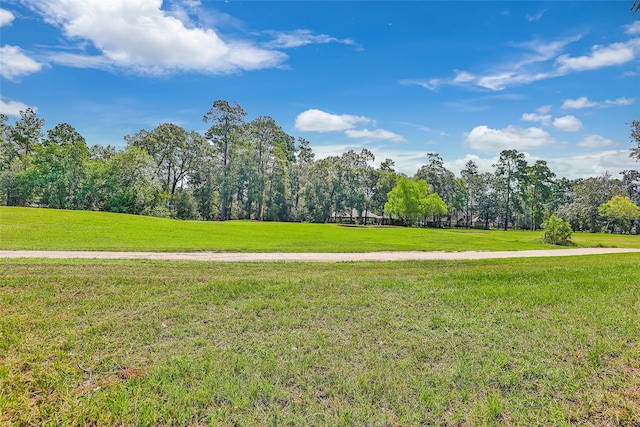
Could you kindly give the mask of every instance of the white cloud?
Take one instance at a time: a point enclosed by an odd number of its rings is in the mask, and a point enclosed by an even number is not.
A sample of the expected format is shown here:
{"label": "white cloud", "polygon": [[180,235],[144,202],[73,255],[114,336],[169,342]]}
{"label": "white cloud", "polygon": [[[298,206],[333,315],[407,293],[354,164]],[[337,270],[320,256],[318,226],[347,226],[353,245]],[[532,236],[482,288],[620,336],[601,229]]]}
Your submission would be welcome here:
{"label": "white cloud", "polygon": [[631,24],[627,25],[624,26],[625,30],[625,33],[629,35],[633,35],[640,34],[640,20],[636,21]]}
{"label": "white cloud", "polygon": [[590,135],[585,137],[581,140],[575,144],[580,147],[591,148],[600,148],[613,145],[616,143],[613,140],[605,138],[599,135]]}
{"label": "white cloud", "polygon": [[605,104],[608,105],[631,105],[634,101],[634,99],[630,98],[623,97],[613,100],[605,100]]}
{"label": "white cloud", "polygon": [[[179,19],[162,9],[162,0],[26,0],[30,7],[44,16],[47,22],[62,28],[68,38],[83,41],[90,41],[105,59],[91,58],[87,63],[95,65],[108,64],[142,74],[162,74],[181,71],[215,74],[259,69],[279,66],[287,57],[284,53],[259,47],[248,41],[223,40],[213,29],[185,25],[183,16]],[[76,56],[60,55],[51,59],[74,66],[82,66],[83,62]]]}
{"label": "white cloud", "polygon": [[550,158],[546,159],[550,168],[559,176],[573,179],[600,176],[605,173],[608,172],[615,176],[621,171],[629,169],[638,169],[638,164],[635,160],[628,157],[629,150],[609,150],[580,155],[558,158]]}
{"label": "white cloud", "polygon": [[301,131],[328,132],[335,131],[344,131],[352,128],[359,123],[368,123],[372,120],[364,116],[358,116],[345,114],[339,115],[329,113],[315,109],[311,109],[301,113],[296,117],[295,124],[295,128]]}
{"label": "white cloud", "polygon": [[542,114],[546,114],[550,112],[552,108],[552,106],[550,105],[544,105],[546,106],[542,106],[537,109],[536,110],[537,113]]}
{"label": "white cloud", "polygon": [[273,40],[264,44],[265,46],[269,47],[285,49],[286,48],[293,48],[313,44],[341,43],[348,45],[355,45],[354,41],[350,39],[339,39],[323,34],[314,34],[309,30],[298,30],[291,32],[278,32],[272,31],[266,33],[274,36]]}
{"label": "white cloud", "polygon": [[396,142],[402,142],[406,140],[402,136],[386,130],[380,129],[370,130],[366,129],[358,130],[354,130],[350,129],[345,132],[349,138],[359,138],[375,140],[388,140]]}
{"label": "white cloud", "polygon": [[550,124],[552,116],[548,114],[526,113],[524,113],[521,118],[523,121],[540,122],[543,126],[547,126]]}
{"label": "white cloud", "polygon": [[476,74],[467,71],[455,70],[453,78],[441,78],[426,80],[404,80],[400,83],[418,85],[432,91],[443,85],[455,85],[462,86],[467,85],[476,86],[495,91],[503,90],[508,87],[530,83],[559,75],[558,70],[548,69],[539,69],[542,64],[556,57],[567,45],[580,39],[580,35],[568,38],[549,42],[542,42],[538,40],[511,45],[524,51],[518,60],[506,63],[484,73]]}
{"label": "white cloud", "polygon": [[24,75],[26,75],[40,71],[43,65],[24,54],[22,50],[16,46],[5,45],[5,46],[0,47],[0,75],[5,78],[12,80]]}
{"label": "white cloud", "polygon": [[577,57],[571,57],[568,55],[559,56],[556,60],[556,65],[561,73],[567,73],[573,71],[580,71],[591,70],[609,66],[621,65],[635,59],[636,55],[640,50],[640,38],[636,38],[626,42],[616,43],[606,46],[602,46],[596,45],[592,47],[591,54]]}
{"label": "white cloud", "polygon": [[565,99],[562,104],[561,109],[581,109],[593,107],[598,105],[598,103],[593,101],[589,101],[587,97],[584,96],[574,100],[569,99]]}
{"label": "white cloud", "polygon": [[4,26],[9,25],[11,24],[15,17],[12,12],[2,8],[0,8],[0,26]]}
{"label": "white cloud", "polygon": [[478,167],[478,171],[481,173],[494,171],[493,164],[496,164],[498,160],[498,156],[493,157],[489,158],[482,158],[476,155],[467,153],[465,157],[444,162],[444,166],[448,169],[455,173],[456,175],[460,175],[460,172],[466,167],[466,163],[471,160],[476,163]]}
{"label": "white cloud", "polygon": [[547,10],[548,9],[544,9],[540,11],[533,15],[526,14],[526,20],[529,22],[535,22],[540,20],[543,15]]}
{"label": "white cloud", "polygon": [[5,114],[9,116],[19,116],[19,111],[24,111],[28,108],[32,108],[36,113],[38,108],[31,106],[31,107],[21,102],[17,101],[6,101],[0,98],[0,113]]}
{"label": "white cloud", "polygon": [[[589,55],[573,57],[567,54],[560,55],[566,46],[580,39],[581,35],[551,42],[543,42],[536,40],[525,43],[512,44],[513,47],[524,50],[519,60],[504,63],[486,71],[478,73],[458,70],[454,70],[454,76],[447,78],[434,78],[426,80],[402,80],[401,84],[417,85],[433,91],[444,85],[467,86],[475,86],[494,91],[500,91],[512,86],[523,85],[543,80],[566,75],[570,73],[624,64],[632,61],[640,55],[640,38],[636,38],[623,42],[614,43],[606,46],[593,46]],[[632,24],[627,31],[628,34],[635,34],[637,24]]]}
{"label": "white cloud", "polygon": [[569,115],[565,116],[556,118],[553,122],[553,126],[558,129],[567,132],[574,132],[580,130],[582,127],[582,122],[573,115]]}
{"label": "white cloud", "polygon": [[540,128],[532,127],[524,129],[510,125],[502,130],[490,128],[484,125],[475,127],[472,131],[465,134],[465,144],[471,148],[479,151],[490,152],[498,152],[507,149],[515,149],[519,150],[530,149],[539,149],[557,143],[547,132]]}

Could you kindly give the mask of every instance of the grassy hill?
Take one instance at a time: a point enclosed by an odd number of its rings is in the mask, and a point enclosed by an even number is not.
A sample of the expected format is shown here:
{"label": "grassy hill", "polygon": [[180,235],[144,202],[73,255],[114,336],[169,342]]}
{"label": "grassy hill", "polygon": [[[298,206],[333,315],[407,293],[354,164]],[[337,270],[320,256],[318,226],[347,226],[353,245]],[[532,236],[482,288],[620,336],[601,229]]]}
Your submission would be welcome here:
{"label": "grassy hill", "polygon": [[[553,249],[554,247],[540,243],[542,232],[450,229],[427,229],[392,227],[347,227],[331,224],[285,223],[241,221],[213,222],[185,221],[111,213],[30,208],[0,207],[0,250],[66,250],[187,252],[196,251],[263,252],[356,252],[379,251],[454,251],[477,250],[489,251],[502,250]],[[640,236],[627,236],[579,233],[573,239],[581,246],[640,247]]]}

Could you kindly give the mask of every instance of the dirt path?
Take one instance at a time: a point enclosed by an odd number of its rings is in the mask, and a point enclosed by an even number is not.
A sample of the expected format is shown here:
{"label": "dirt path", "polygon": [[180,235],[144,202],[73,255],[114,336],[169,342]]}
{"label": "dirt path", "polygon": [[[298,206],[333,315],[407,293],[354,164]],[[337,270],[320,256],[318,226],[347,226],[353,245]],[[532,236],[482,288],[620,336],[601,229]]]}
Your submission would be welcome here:
{"label": "dirt path", "polygon": [[129,259],[164,260],[180,260],[218,262],[276,262],[280,261],[317,262],[379,261],[432,260],[464,260],[509,258],[570,256],[621,253],[627,253],[631,252],[640,254],[640,249],[614,248],[581,248],[573,249],[510,251],[486,252],[471,251],[465,252],[421,252],[417,251],[405,252],[334,253],[235,253],[203,252],[181,253],[139,252],[101,252],[79,251],[17,251],[0,250],[0,258],[38,258],[61,259]]}

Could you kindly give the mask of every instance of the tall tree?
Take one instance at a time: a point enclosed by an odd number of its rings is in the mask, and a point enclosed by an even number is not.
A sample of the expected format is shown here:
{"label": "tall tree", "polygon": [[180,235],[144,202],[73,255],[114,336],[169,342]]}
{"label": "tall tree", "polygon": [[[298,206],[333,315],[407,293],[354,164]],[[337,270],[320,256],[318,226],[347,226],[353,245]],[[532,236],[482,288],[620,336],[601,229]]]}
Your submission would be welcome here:
{"label": "tall tree", "polygon": [[619,173],[623,176],[622,180],[627,190],[629,198],[634,202],[640,206],[640,171],[636,170],[625,170]]}
{"label": "tall tree", "polygon": [[523,153],[520,153],[516,150],[503,150],[500,154],[498,162],[492,166],[496,168],[495,173],[496,177],[500,180],[504,194],[505,201],[504,208],[504,230],[507,230],[513,209],[514,201],[516,201],[515,192],[518,187],[526,177],[526,169],[527,165]]}
{"label": "tall tree", "polygon": [[200,158],[204,144],[204,138],[196,132],[189,132],[179,126],[169,123],[164,123],[150,131],[143,130],[131,136],[126,136],[125,139],[129,145],[134,145],[150,154],[156,163],[156,173],[160,183],[171,202],[179,184],[184,183]]}
{"label": "tall tree", "polygon": [[[248,129],[253,141],[254,147],[257,152],[257,205],[256,218],[261,221],[265,218],[265,205],[269,205],[271,210],[269,217],[285,220],[288,200],[286,196],[289,191],[289,164],[295,160],[295,139],[289,135],[269,116],[259,116],[248,124]],[[274,201],[281,198],[280,203]]]}
{"label": "tall tree", "polygon": [[484,223],[484,228],[489,230],[489,223],[494,220],[500,213],[500,209],[499,204],[500,200],[499,195],[501,184],[499,179],[493,174],[487,172],[479,175],[478,180],[476,207],[479,217]]}
{"label": "tall tree", "polygon": [[544,219],[544,212],[543,205],[545,201],[549,200],[552,190],[551,186],[556,175],[549,168],[546,161],[542,160],[537,160],[534,165],[527,168],[528,195],[531,220],[530,230],[535,230],[541,225]]}
{"label": "tall tree", "polygon": [[205,136],[218,150],[221,156],[223,172],[222,174],[221,193],[220,216],[221,220],[227,220],[227,205],[230,194],[230,186],[228,181],[229,171],[230,149],[235,140],[237,140],[240,129],[244,123],[244,119],[247,114],[245,110],[235,101],[232,106],[227,100],[217,100],[213,102],[211,109],[207,112],[203,118],[203,122],[210,122],[213,124],[206,133]]}
{"label": "tall tree", "polygon": [[[633,120],[631,123],[631,133],[630,137],[632,144],[634,144],[638,147],[632,148],[630,153],[628,157],[634,157],[640,161],[640,120]],[[638,0],[639,4],[640,6],[640,0]]]}
{"label": "tall tree", "polygon": [[375,181],[376,179],[375,186],[372,202],[373,211],[380,215],[385,215],[384,207],[388,199],[388,194],[395,186],[398,179],[398,175],[394,169],[395,163],[390,159],[385,159],[380,165],[380,167],[374,171]]}
{"label": "tall tree", "polygon": [[88,164],[90,155],[84,138],[70,124],[62,123],[47,131],[47,136],[41,145],[36,146],[33,158],[33,162],[29,169],[30,180],[34,185],[33,191],[39,198],[41,203],[50,207],[72,209],[82,209],[88,207],[85,202],[86,193],[82,190],[83,182],[86,177]]}
{"label": "tall tree", "polygon": [[456,190],[455,175],[445,167],[443,158],[438,153],[427,153],[427,164],[423,165],[415,174],[415,178],[423,180],[432,186],[434,192],[439,194],[450,209],[457,205],[456,200]]}
{"label": "tall tree", "polygon": [[309,141],[301,137],[298,137],[298,144],[296,147],[296,159],[291,165],[291,180],[292,202],[293,220],[303,220],[302,205],[304,204],[303,197],[303,189],[306,183],[309,179],[309,170],[314,161],[315,155],[312,150]]}
{"label": "tall tree", "polygon": [[13,127],[9,131],[10,137],[22,151],[22,153],[25,157],[30,155],[35,147],[39,144],[43,136],[42,129],[46,120],[38,118],[36,113],[32,108],[28,108],[25,110],[20,112],[20,119],[16,121]]}
{"label": "tall tree", "polygon": [[479,193],[480,179],[477,165],[473,160],[469,160],[465,165],[465,168],[461,171],[461,175],[464,181],[464,191],[466,210],[466,214],[465,223],[466,227],[473,226],[473,214],[476,203],[478,199]]}

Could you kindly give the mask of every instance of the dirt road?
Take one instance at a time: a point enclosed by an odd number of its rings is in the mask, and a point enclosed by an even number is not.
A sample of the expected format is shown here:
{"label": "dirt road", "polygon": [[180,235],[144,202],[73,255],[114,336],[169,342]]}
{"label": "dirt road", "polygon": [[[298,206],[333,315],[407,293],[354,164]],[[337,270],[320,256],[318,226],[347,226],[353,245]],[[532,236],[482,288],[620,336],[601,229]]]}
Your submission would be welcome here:
{"label": "dirt road", "polygon": [[181,260],[215,262],[339,262],[362,261],[394,261],[417,260],[466,260],[507,258],[571,256],[622,253],[627,253],[631,252],[640,254],[640,249],[614,248],[576,248],[570,249],[511,251],[485,252],[470,251],[464,252],[421,252],[417,251],[405,252],[334,253],[243,253],[221,252],[168,253],[160,252],[101,252],[79,251],[20,251],[0,250],[0,258],[38,258],[61,259],[129,259],[164,260]]}

